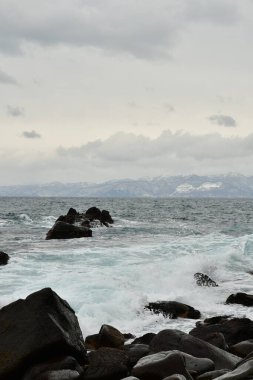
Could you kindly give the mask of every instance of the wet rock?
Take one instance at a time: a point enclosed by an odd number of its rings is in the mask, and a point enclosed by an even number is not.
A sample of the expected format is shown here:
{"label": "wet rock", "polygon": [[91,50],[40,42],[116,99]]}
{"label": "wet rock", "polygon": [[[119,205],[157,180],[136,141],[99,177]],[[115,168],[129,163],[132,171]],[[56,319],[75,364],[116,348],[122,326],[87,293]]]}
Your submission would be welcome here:
{"label": "wet rock", "polygon": [[20,380],[22,374],[36,363],[49,359],[50,357],[71,355],[81,364],[85,363],[86,353],[81,331],[76,317],[74,312],[67,302],[62,299],[54,292],[49,288],[45,288],[28,296],[25,300],[21,299],[6,306],[0,310],[0,380]]}
{"label": "wet rock", "polygon": [[129,376],[127,377],[126,377],[123,379],[121,380],[139,380],[139,379],[133,376]]}
{"label": "wet rock", "polygon": [[226,369],[222,369],[220,370],[219,370],[207,372],[196,377],[198,378],[195,379],[200,380],[212,380],[229,372],[232,372]]}
{"label": "wet rock", "polygon": [[178,352],[160,352],[155,354],[147,356],[139,360],[139,361],[134,367],[132,371],[132,375],[135,376],[141,380],[161,380],[171,375],[178,374],[183,375],[188,380],[192,379],[185,367],[184,357]]}
{"label": "wet rock", "polygon": [[69,380],[80,379],[80,374],[75,370],[64,369],[62,370],[57,370],[44,372],[37,376],[29,379],[30,380]]}
{"label": "wet rock", "polygon": [[167,377],[164,379],[162,380],[186,380],[185,376],[177,374],[173,374],[175,375],[172,375],[168,377]]}
{"label": "wet rock", "polygon": [[253,360],[249,360],[236,368],[232,371],[220,376],[215,379],[220,380],[238,380],[243,379],[241,380],[248,379],[252,379],[253,377]]}
{"label": "wet rock", "polygon": [[149,303],[145,308],[150,310],[156,314],[163,314],[164,317],[168,317],[174,319],[178,317],[184,318],[195,319],[199,319],[201,316],[200,312],[192,307],[188,305],[179,302],[173,301],[159,301],[157,302]]}
{"label": "wet rock", "polygon": [[223,334],[225,338],[226,343],[230,346],[245,340],[253,339],[253,321],[247,318],[233,318],[229,320],[225,319],[220,321],[222,323],[206,324],[199,324],[193,329],[190,332],[191,335],[204,340],[206,336],[212,333],[218,332]]}
{"label": "wet rock", "polygon": [[202,273],[197,272],[197,273],[194,274],[194,278],[196,279],[196,284],[199,286],[216,287],[218,287],[218,284],[214,281],[207,275]]}
{"label": "wet rock", "polygon": [[106,225],[109,224],[113,224],[114,222],[109,212],[110,211],[104,210],[102,210],[101,215],[101,222]]}
{"label": "wet rock", "polygon": [[130,344],[124,346],[124,350],[125,350],[127,354],[129,359],[128,362],[129,367],[131,367],[132,368],[141,358],[150,354],[150,349],[149,345],[141,344]]}
{"label": "wet rock", "polygon": [[92,221],[93,220],[97,219],[97,220],[101,221],[101,214],[102,214],[100,210],[96,207],[92,207],[88,209],[85,214],[88,219]]}
{"label": "wet rock", "polygon": [[104,347],[94,351],[90,352],[88,355],[88,364],[85,369],[83,377],[84,380],[120,380],[128,375],[128,369],[127,365],[128,361],[128,357],[126,353],[122,350],[117,349],[113,348]]}
{"label": "wet rock", "polygon": [[7,264],[9,259],[9,255],[2,251],[0,251],[0,265],[5,265]]}
{"label": "wet rock", "polygon": [[99,342],[101,347],[106,347],[119,348],[123,346],[125,341],[125,338],[123,334],[118,330],[114,327],[109,325],[102,325],[100,330],[99,333]]}
{"label": "wet rock", "polygon": [[144,344],[149,345],[151,341],[156,335],[155,333],[147,333],[142,336],[135,339],[132,343],[133,344]]}
{"label": "wet rock", "polygon": [[253,351],[253,339],[248,339],[250,340],[242,341],[230,347],[230,352],[240,357],[244,358]]}
{"label": "wet rock", "polygon": [[232,294],[227,298],[226,303],[227,304],[239,304],[250,307],[251,306],[253,306],[253,295],[248,294],[244,293],[238,293],[234,294]]}
{"label": "wet rock", "polygon": [[178,330],[167,329],[160,332],[153,339],[150,344],[150,348],[152,352],[168,351],[173,350],[178,350],[186,353],[198,358],[206,358],[211,359],[214,363],[216,369],[222,369],[226,368],[231,369],[241,360],[239,358],[208,343],[183,332]]}
{"label": "wet rock", "polygon": [[70,239],[74,238],[91,237],[93,232],[89,229],[85,227],[81,227],[75,226],[71,224],[59,221],[60,222],[56,222],[54,226],[48,232],[46,236],[46,240],[55,239]]}
{"label": "wet rock", "polygon": [[92,334],[94,335],[90,335],[85,338],[85,348],[89,350],[95,350],[99,348],[100,347],[99,334]]}
{"label": "wet rock", "polygon": [[200,323],[203,325],[217,324],[221,324],[228,321],[233,316],[229,315],[224,315],[222,316],[218,316],[207,318],[202,322]]}
{"label": "wet rock", "polygon": [[178,352],[179,353],[184,357],[185,365],[186,368],[189,373],[194,375],[200,374],[204,372],[210,371],[214,369],[214,363],[211,359],[205,358],[201,358],[195,357],[187,353],[174,350],[174,352]]}
{"label": "wet rock", "polygon": [[225,338],[223,334],[219,332],[215,332],[208,334],[201,338],[203,340],[223,350],[227,350],[228,348],[228,346],[225,340]]}

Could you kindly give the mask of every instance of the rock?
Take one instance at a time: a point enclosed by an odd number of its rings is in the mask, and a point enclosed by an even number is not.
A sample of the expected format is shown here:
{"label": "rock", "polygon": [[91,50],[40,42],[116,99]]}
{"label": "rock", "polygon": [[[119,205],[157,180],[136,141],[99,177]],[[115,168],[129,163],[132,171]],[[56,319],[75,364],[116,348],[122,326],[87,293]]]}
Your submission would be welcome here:
{"label": "rock", "polygon": [[102,210],[101,215],[101,222],[104,224],[113,224],[114,222],[114,221],[111,216],[109,212],[110,211],[104,210]]}
{"label": "rock", "polygon": [[185,376],[177,374],[173,374],[175,375],[172,375],[168,377],[167,377],[164,379],[162,380],[186,380]]}
{"label": "rock", "polygon": [[155,333],[147,333],[142,336],[135,339],[131,344],[144,344],[149,345],[151,341],[156,335]]}
{"label": "rock", "polygon": [[74,238],[91,237],[93,232],[89,229],[85,227],[81,227],[75,226],[71,224],[59,221],[60,222],[56,222],[54,226],[48,232],[46,236],[46,240],[53,239],[70,239]]}
{"label": "rock", "polygon": [[218,380],[238,380],[243,379],[241,380],[248,379],[252,379],[253,377],[253,360],[250,360],[239,366],[232,371],[220,376],[215,379]]}
{"label": "rock", "polygon": [[9,255],[2,251],[0,251],[0,265],[5,265],[7,264],[9,259]]}
{"label": "rock", "polygon": [[225,340],[225,338],[223,334],[218,332],[215,332],[208,334],[201,338],[203,340],[223,350],[227,350],[228,348],[228,346]]}
{"label": "rock", "polygon": [[224,335],[226,343],[230,346],[245,340],[253,339],[253,321],[247,318],[233,318],[229,320],[222,320],[221,323],[213,324],[207,324],[199,325],[189,332],[191,335],[204,340],[206,336],[212,333],[216,332],[221,333]]}
{"label": "rock", "polygon": [[186,353],[198,358],[206,358],[211,359],[214,363],[216,369],[222,369],[226,368],[231,369],[241,360],[239,358],[208,343],[183,332],[178,330],[167,329],[158,333],[153,339],[150,344],[150,348],[152,352],[168,351],[173,350],[178,350]]}
{"label": "rock", "polygon": [[112,348],[104,347],[94,351],[93,351],[88,354],[88,364],[86,368],[83,376],[84,380],[108,380],[106,379],[115,380],[119,380],[128,375],[128,366],[127,368],[128,358],[126,354],[123,350]]}
{"label": "rock", "polygon": [[230,315],[224,315],[222,316],[218,316],[207,318],[202,322],[201,321],[202,326],[203,324],[205,325],[216,324],[220,323],[219,324],[226,322],[227,322],[227,320],[231,319],[232,316]]}
{"label": "rock", "polygon": [[147,356],[139,360],[132,370],[132,375],[135,376],[141,380],[161,380],[171,375],[178,374],[183,375],[188,380],[192,379],[189,373],[185,368],[185,364],[183,356],[177,352],[160,352],[155,354]]}
{"label": "rock", "polygon": [[37,376],[38,377],[31,378],[31,380],[69,380],[80,379],[80,374],[75,370],[63,369],[65,370],[60,370],[50,371],[44,372]]}
{"label": "rock", "polygon": [[156,302],[150,303],[144,308],[151,310],[156,314],[163,314],[164,317],[168,317],[174,319],[178,317],[184,318],[195,319],[199,319],[201,316],[200,312],[192,307],[188,305],[179,302],[173,301],[160,301]]}
{"label": "rock", "polygon": [[226,303],[227,304],[239,304],[250,307],[251,306],[253,306],[253,295],[248,294],[244,293],[238,293],[234,294],[232,294],[227,298]]}
{"label": "rock", "polygon": [[25,374],[22,380],[37,380],[39,375],[54,371],[65,370],[70,370],[74,371],[78,373],[78,375],[82,373],[83,371],[82,369],[76,360],[76,359],[70,356],[65,357],[63,356],[64,357],[51,358],[45,362],[37,364],[28,370]]}
{"label": "rock", "polygon": [[109,325],[102,325],[98,335],[99,335],[99,343],[101,347],[106,347],[119,348],[123,346],[125,341],[124,335],[118,330],[114,327]]}
{"label": "rock", "polygon": [[214,368],[214,362],[211,360],[207,358],[201,358],[195,357],[187,353],[174,350],[174,352],[178,352],[179,353],[184,357],[185,365],[186,368],[189,373],[194,375],[213,370]]}
{"label": "rock", "polygon": [[132,368],[141,358],[150,354],[150,349],[149,345],[141,344],[130,344],[124,346],[124,350],[125,350],[127,354],[129,359],[128,361],[128,365]]}
{"label": "rock", "polygon": [[219,287],[217,286],[219,285],[208,276],[208,275],[201,273],[198,273],[200,272],[194,274],[194,278],[196,279],[197,286]]}
{"label": "rock", "polygon": [[62,299],[54,292],[49,288],[45,288],[28,296],[25,300],[21,299],[6,306],[0,310],[0,380],[20,380],[21,374],[28,370],[35,363],[41,362],[57,355],[72,355],[80,364],[84,364],[86,359],[86,352],[82,335],[78,322],[74,312],[67,302]]}
{"label": "rock", "polygon": [[92,221],[92,220],[96,219],[100,221],[101,221],[101,211],[96,207],[92,207],[88,209],[85,214],[88,219]]}
{"label": "rock", "polygon": [[232,372],[226,369],[220,369],[222,370],[218,370],[207,372],[198,376],[196,379],[199,380],[212,380],[229,372]]}
{"label": "rock", "polygon": [[100,346],[99,338],[99,334],[92,334],[94,335],[90,335],[85,338],[85,348],[89,350],[95,350],[99,348]]}
{"label": "rock", "polygon": [[138,379],[137,378],[132,376],[127,376],[129,377],[125,377],[125,378],[121,380],[140,380]]}
{"label": "rock", "polygon": [[250,340],[242,341],[230,347],[230,352],[240,357],[244,358],[253,351],[253,339],[248,339]]}

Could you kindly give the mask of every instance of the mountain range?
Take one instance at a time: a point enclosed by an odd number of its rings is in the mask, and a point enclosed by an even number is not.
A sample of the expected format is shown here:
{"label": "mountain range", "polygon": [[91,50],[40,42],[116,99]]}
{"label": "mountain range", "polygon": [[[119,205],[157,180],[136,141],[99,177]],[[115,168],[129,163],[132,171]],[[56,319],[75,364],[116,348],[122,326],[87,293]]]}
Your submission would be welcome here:
{"label": "mountain range", "polygon": [[77,182],[79,183],[65,183],[55,182],[44,184],[22,185],[0,186],[0,196],[4,196],[41,197],[140,197],[181,197],[190,198],[194,197],[199,198],[253,198],[253,176],[248,177],[238,174],[225,174],[227,175],[205,176],[192,175],[186,176],[175,176],[135,179],[129,179],[113,180],[101,183]]}

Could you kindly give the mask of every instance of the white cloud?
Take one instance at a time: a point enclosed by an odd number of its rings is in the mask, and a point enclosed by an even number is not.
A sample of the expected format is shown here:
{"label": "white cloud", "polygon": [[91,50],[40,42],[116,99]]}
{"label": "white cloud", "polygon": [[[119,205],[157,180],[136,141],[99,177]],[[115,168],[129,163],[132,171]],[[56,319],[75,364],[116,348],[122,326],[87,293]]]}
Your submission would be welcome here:
{"label": "white cloud", "polygon": [[13,106],[7,105],[7,113],[9,116],[16,117],[24,116],[24,109],[16,106]]}
{"label": "white cloud", "polygon": [[16,80],[11,76],[0,69],[0,84],[7,84],[16,85],[18,84]]}
{"label": "white cloud", "polygon": [[24,131],[22,135],[23,135],[23,137],[30,139],[42,138],[40,137],[42,136],[38,133],[32,130],[33,131]]}
{"label": "white cloud", "polygon": [[235,119],[232,116],[220,114],[216,114],[218,115],[212,115],[208,118],[212,123],[220,126],[229,127],[236,127],[237,123]]}

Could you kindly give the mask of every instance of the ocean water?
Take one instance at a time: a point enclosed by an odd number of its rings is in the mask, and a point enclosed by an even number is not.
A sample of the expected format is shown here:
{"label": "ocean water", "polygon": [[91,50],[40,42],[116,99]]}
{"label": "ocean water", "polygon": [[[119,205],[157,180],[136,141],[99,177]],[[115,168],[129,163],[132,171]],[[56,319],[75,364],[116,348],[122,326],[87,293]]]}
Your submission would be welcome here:
{"label": "ocean water", "polygon": [[[200,310],[203,318],[222,314],[253,318],[252,308],[235,305],[224,305],[226,298],[232,293],[240,291],[253,294],[253,275],[248,273],[253,267],[253,200],[176,199],[110,199],[76,198],[0,198],[0,248],[11,256],[8,266],[0,267],[0,307],[27,295],[44,287],[50,287],[70,303],[76,312],[84,335],[97,333],[103,323],[111,324],[124,332],[130,332],[138,336],[147,332],[157,332],[165,328],[176,328],[186,332],[195,326],[195,320],[181,319],[171,320],[144,310],[144,306],[150,301],[165,300],[175,300],[186,303]],[[68,240],[45,240],[45,235],[59,215],[66,214],[69,208],[73,207],[82,212],[92,206],[109,210],[116,223],[111,228],[102,227],[93,229],[93,237]],[[197,287],[193,277],[196,272],[206,273],[220,285],[216,288]]]}

